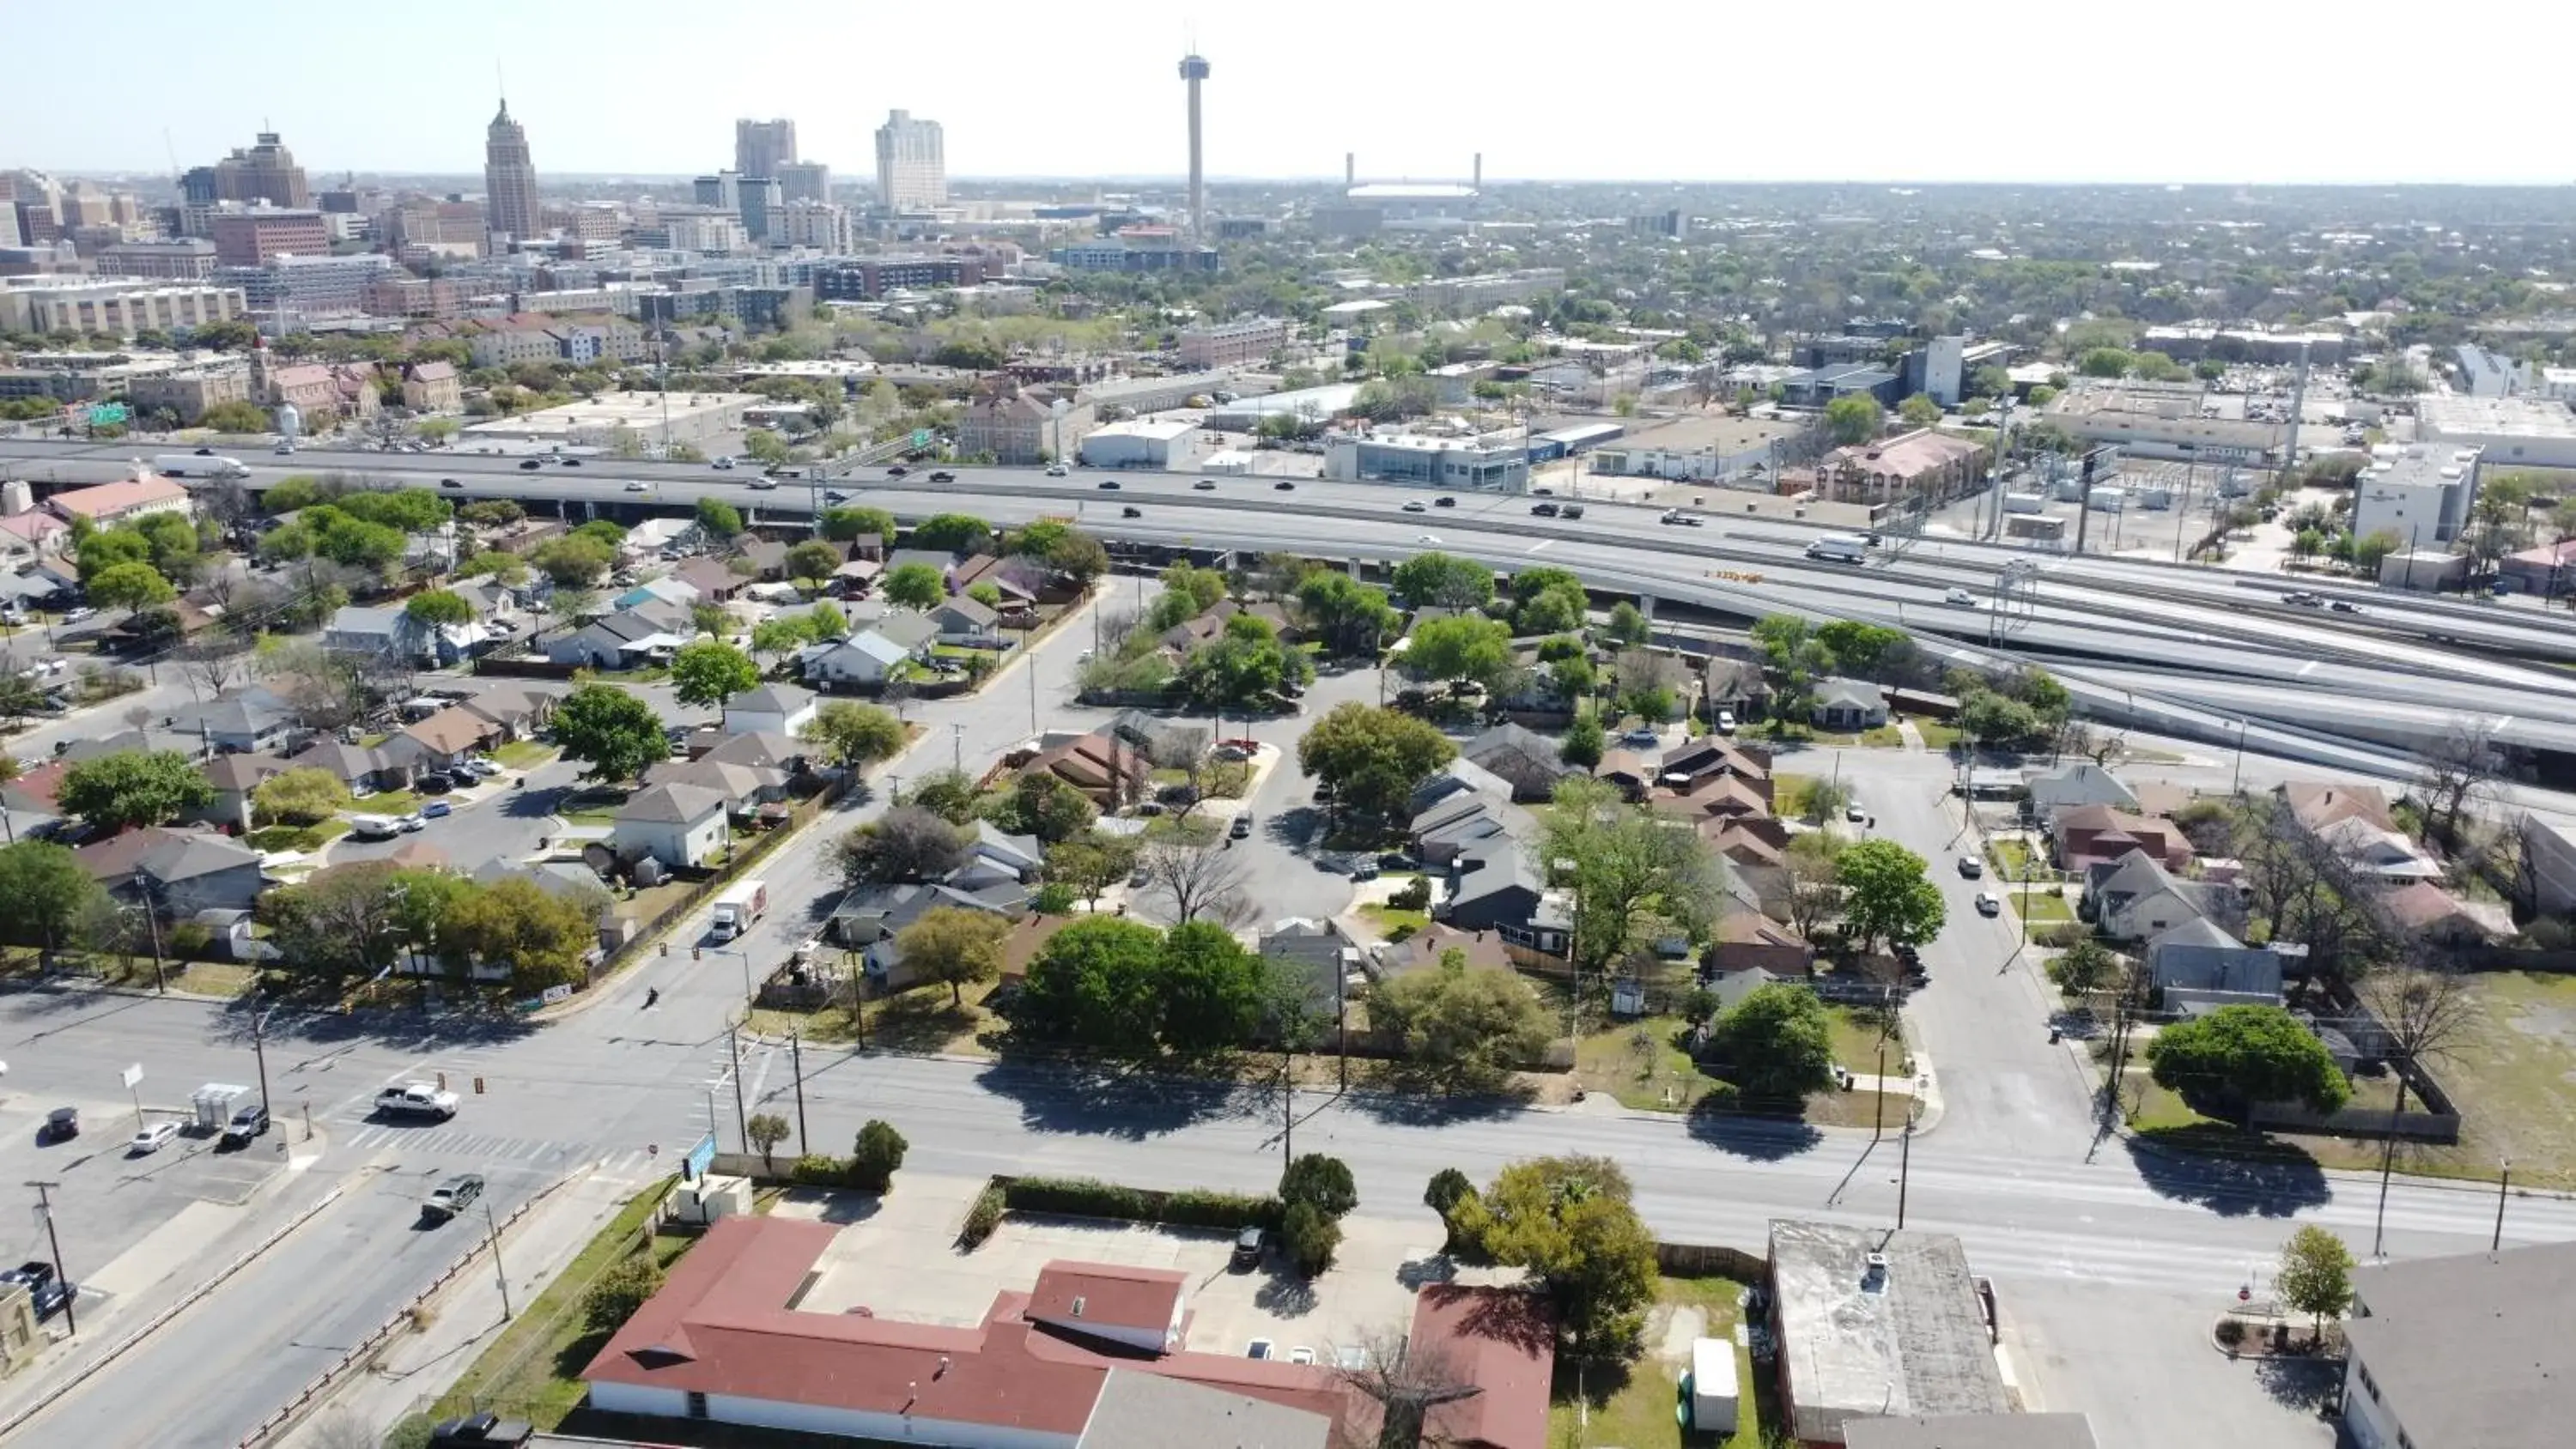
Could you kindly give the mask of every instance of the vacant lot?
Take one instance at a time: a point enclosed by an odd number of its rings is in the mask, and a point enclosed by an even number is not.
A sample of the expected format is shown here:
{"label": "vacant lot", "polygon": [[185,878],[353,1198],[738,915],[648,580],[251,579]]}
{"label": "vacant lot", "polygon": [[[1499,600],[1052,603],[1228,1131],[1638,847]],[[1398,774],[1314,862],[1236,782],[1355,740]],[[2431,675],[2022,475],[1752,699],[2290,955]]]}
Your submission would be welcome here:
{"label": "vacant lot", "polygon": [[1628,1365],[1580,1370],[1560,1359],[1549,1437],[1552,1444],[1580,1449],[1655,1449],[1655,1445],[1694,1449],[1750,1449],[1763,1443],[1758,1410],[1772,1408],[1743,1346],[1735,1347],[1739,1400],[1737,1429],[1731,1437],[1685,1430],[1677,1416],[1681,1379],[1689,1371],[1692,1343],[1701,1336],[1733,1341],[1742,1322],[1742,1283],[1720,1277],[1659,1279],[1656,1305],[1649,1314],[1643,1355]]}

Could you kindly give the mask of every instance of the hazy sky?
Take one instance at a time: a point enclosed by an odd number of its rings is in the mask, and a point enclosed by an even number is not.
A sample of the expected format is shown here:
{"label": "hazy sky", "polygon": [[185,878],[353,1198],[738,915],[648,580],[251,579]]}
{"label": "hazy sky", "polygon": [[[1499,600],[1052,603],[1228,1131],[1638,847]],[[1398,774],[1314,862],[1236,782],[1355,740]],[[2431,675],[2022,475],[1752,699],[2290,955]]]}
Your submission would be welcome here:
{"label": "hazy sky", "polygon": [[1205,97],[1212,176],[1335,176],[1352,150],[1366,178],[1463,176],[1479,150],[1490,178],[2570,182],[2560,65],[2576,44],[2576,5],[2566,0],[2485,0],[2456,9],[2315,0],[2138,0],[2108,4],[1755,3],[1429,4],[1416,0],[1245,5],[769,1],[736,6],[696,0],[453,0],[427,7],[260,0],[215,23],[201,2],[126,0],[108,31],[57,33],[67,64],[15,66],[0,166],[167,171],[166,129],[182,166],[211,162],[270,122],[316,178],[344,168],[476,172],[500,63],[540,171],[691,173],[729,164],[736,116],[795,118],[803,156],[854,177],[873,170],[872,130],[892,106],[943,122],[951,175],[1170,175],[1186,164],[1180,60],[1191,35],[1214,69]]}

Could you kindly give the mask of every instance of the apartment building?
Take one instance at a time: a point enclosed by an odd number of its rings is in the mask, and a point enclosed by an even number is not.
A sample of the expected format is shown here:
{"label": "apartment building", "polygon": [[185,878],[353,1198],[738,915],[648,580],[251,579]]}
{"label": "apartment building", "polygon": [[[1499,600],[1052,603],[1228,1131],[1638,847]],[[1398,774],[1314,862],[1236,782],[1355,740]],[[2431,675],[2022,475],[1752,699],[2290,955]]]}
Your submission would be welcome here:
{"label": "apartment building", "polygon": [[211,279],[217,265],[216,250],[212,243],[195,237],[161,241],[122,242],[103,248],[96,257],[100,275],[192,281]]}
{"label": "apartment building", "polygon": [[241,318],[248,310],[240,287],[205,284],[157,285],[144,280],[35,277],[0,278],[0,330],[39,333],[61,330],[129,337],[146,330],[173,331]]}
{"label": "apartment building", "polygon": [[1282,319],[1259,317],[1186,328],[1178,336],[1178,348],[1182,363],[1195,368],[1215,368],[1265,360],[1285,345],[1290,335],[1290,324]]}
{"label": "apartment building", "polygon": [[813,269],[812,282],[817,300],[880,300],[892,289],[921,290],[980,285],[986,274],[982,261],[973,257],[933,256],[870,258],[821,264]]}
{"label": "apartment building", "polygon": [[167,409],[185,426],[194,426],[209,408],[227,402],[252,402],[250,369],[246,363],[228,363],[182,369],[132,378],[127,387],[127,401],[138,415]]}
{"label": "apartment building", "polygon": [[210,218],[209,225],[219,267],[257,267],[281,255],[324,256],[330,252],[330,234],[322,213],[314,210],[265,208],[246,211],[218,213]]}
{"label": "apartment building", "polygon": [[333,256],[326,254],[277,255],[260,266],[218,268],[217,281],[242,288],[248,306],[257,316],[305,316],[366,313],[372,286],[394,274],[393,260],[380,254]]}
{"label": "apartment building", "polygon": [[840,206],[812,199],[790,199],[770,215],[768,240],[777,247],[806,247],[831,252],[846,252],[855,245],[856,233],[847,210]]}
{"label": "apartment building", "polygon": [[891,110],[887,122],[875,132],[879,206],[887,210],[898,212],[936,208],[947,204],[943,133],[939,122],[916,119],[906,110]]}
{"label": "apartment building", "polygon": [[958,453],[969,458],[989,456],[997,465],[1032,466],[1067,457],[1096,426],[1095,409],[1087,403],[1069,405],[1059,414],[1052,399],[1044,394],[1009,386],[978,396],[970,402],[958,426]]}
{"label": "apartment building", "polygon": [[372,315],[428,320],[445,320],[461,315],[461,301],[456,284],[446,279],[388,275],[378,277],[369,283],[362,304],[363,310]]}

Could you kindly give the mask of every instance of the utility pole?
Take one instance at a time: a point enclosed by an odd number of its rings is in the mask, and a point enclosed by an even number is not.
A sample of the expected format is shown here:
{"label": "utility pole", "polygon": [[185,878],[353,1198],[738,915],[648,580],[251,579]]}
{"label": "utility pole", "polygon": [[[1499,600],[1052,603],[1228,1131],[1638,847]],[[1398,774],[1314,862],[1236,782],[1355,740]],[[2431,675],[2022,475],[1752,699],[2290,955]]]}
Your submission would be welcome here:
{"label": "utility pole", "polygon": [[483,1205],[487,1223],[487,1238],[495,1260],[496,1278],[502,1298],[505,1323],[514,1316],[497,1230],[490,1203],[487,1198]]}
{"label": "utility pole", "polygon": [[253,1018],[254,1036],[254,1048],[260,1085],[261,1104],[264,1111],[271,1110],[271,1102],[268,1075],[265,1068],[264,1047],[264,1029],[266,1021],[276,1008],[272,1007],[267,1010],[255,1013]]}
{"label": "utility pole", "polygon": [[1901,1231],[1905,1225],[1910,1177],[1910,1143],[1915,1130],[1915,1109],[1909,1104],[1907,1121],[1901,1135],[1900,1178],[1900,1189],[1897,1218],[1897,1229]]}
{"label": "utility pole", "polygon": [[160,940],[157,927],[157,917],[153,908],[150,878],[139,866],[132,878],[147,921],[155,970],[156,993],[166,994],[166,981]]}
{"label": "utility pole", "polygon": [[39,1215],[45,1223],[57,1282],[65,1286],[63,1303],[67,1330],[76,1335],[77,1325],[74,1304],[77,1292],[64,1268],[55,1221],[50,1209],[49,1191],[61,1186],[58,1181],[32,1180],[25,1183],[39,1192]]}
{"label": "utility pole", "polygon": [[736,1023],[728,1022],[728,1043],[732,1066],[733,1089],[737,1108],[738,1129],[744,1152],[750,1151],[747,1127],[747,1110],[744,1099],[738,1027]]}
{"label": "utility pole", "polygon": [[798,1138],[801,1150],[810,1151],[810,1134],[808,1130],[801,1066],[801,1034],[791,1031],[791,1060],[794,1076],[797,1106]]}
{"label": "utility pole", "polygon": [[962,759],[962,722],[952,721],[953,768],[958,774],[963,774]]}

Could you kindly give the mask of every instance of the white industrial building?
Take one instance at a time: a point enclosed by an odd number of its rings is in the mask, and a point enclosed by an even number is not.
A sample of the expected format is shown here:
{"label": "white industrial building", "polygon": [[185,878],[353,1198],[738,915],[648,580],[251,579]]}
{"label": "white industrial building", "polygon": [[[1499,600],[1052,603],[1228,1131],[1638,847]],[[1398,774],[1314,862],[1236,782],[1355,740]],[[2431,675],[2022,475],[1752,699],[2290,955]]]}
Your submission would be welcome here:
{"label": "white industrial building", "polygon": [[1205,450],[1204,435],[1196,424],[1182,420],[1164,421],[1137,419],[1103,425],[1082,438],[1076,451],[1081,462],[1089,467],[1170,470],[1190,469]]}
{"label": "white industrial building", "polygon": [[475,441],[516,440],[544,445],[599,448],[611,446],[622,428],[652,447],[681,442],[704,446],[743,430],[746,410],[770,401],[757,393],[633,393],[604,393],[595,398],[477,424],[464,430],[463,445],[470,447]]}
{"label": "white industrial building", "polygon": [[1517,429],[1473,436],[1335,434],[1326,438],[1324,476],[1329,480],[1401,483],[1416,486],[1512,493],[1525,492],[1529,482],[1528,442],[1523,432]]}
{"label": "white industrial building", "polygon": [[2567,403],[2527,398],[2482,398],[2455,396],[2427,396],[2417,399],[2418,439],[2480,448],[2487,466],[2576,468],[2576,415]]}
{"label": "white industrial building", "polygon": [[2416,444],[2407,446],[2386,445],[2373,449],[2371,461],[2356,478],[2353,535],[2361,539],[2384,531],[2396,538],[2404,552],[2451,541],[2467,523],[2480,477],[2480,449],[2442,444]]}

